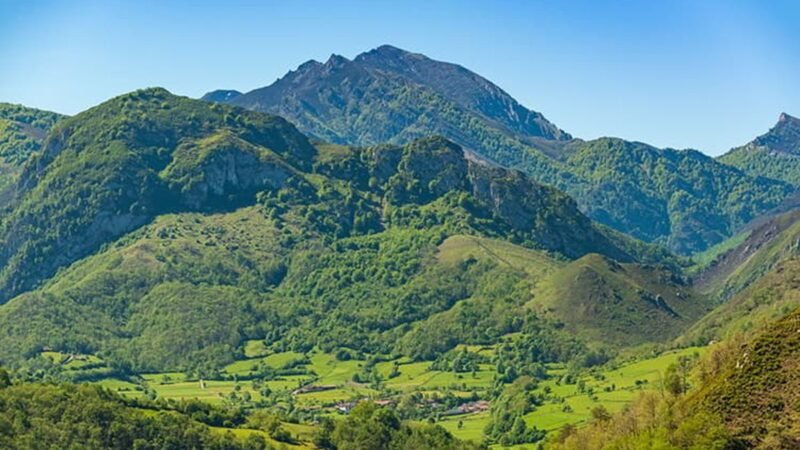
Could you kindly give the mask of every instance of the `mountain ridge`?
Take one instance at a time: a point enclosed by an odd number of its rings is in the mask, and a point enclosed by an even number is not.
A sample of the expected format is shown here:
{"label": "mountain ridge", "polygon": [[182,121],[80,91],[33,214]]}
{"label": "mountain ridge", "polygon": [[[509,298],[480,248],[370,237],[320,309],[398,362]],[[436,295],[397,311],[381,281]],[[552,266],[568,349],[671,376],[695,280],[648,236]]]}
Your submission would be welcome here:
{"label": "mountain ridge", "polygon": [[796,187],[800,187],[800,120],[784,112],[780,114],[778,121],[768,132],[759,136],[743,146],[735,148],[719,157],[720,161],[739,168],[750,175],[776,179],[789,183]]}
{"label": "mountain ridge", "polygon": [[[286,117],[306,133],[326,141],[346,145],[362,145],[380,142],[403,143],[428,135],[439,134],[460,145],[466,152],[491,163],[524,171],[539,182],[552,185],[574,197],[582,210],[595,220],[646,241],[659,243],[682,255],[702,250],[727,238],[760,213],[778,205],[795,189],[786,182],[747,174],[709,157],[694,157],[692,151],[680,152],[612,138],[585,141],[574,138],[546,120],[541,114],[523,107],[502,89],[460,65],[436,61],[419,54],[385,45],[360,54],[352,60],[333,54],[326,62],[308,61],[271,85],[251,91],[228,102],[249,109],[266,111]],[[606,162],[615,157],[613,177],[605,177],[600,161]],[[701,189],[704,184],[712,185],[713,195]],[[640,211],[647,220],[639,220],[631,211]],[[627,151],[617,155],[613,149],[618,146]],[[684,155],[678,162],[673,154]],[[669,171],[677,172],[677,177],[670,176]]]}

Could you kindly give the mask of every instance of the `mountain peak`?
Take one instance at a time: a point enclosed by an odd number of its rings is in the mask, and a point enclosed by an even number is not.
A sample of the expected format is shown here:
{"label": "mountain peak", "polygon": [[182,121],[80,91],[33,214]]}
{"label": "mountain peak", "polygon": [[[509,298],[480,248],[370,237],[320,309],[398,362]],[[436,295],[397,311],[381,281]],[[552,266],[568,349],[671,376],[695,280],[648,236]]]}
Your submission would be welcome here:
{"label": "mountain peak", "polygon": [[384,44],[376,48],[361,54],[356,57],[356,61],[367,59],[371,57],[375,57],[387,59],[396,59],[414,55],[419,56],[423,55],[410,52],[388,44]]}
{"label": "mountain peak", "polygon": [[800,119],[797,118],[792,116],[787,113],[783,112],[784,113],[781,113],[778,121],[778,125],[786,124],[795,125],[795,126],[800,125]]}
{"label": "mountain peak", "polygon": [[350,62],[350,60],[340,55],[336,54],[331,54],[331,55],[324,65],[330,68],[343,66]]}
{"label": "mountain peak", "polygon": [[778,122],[767,133],[756,138],[751,144],[757,147],[765,147],[773,151],[787,154],[800,155],[800,119],[794,117],[784,112],[780,114]]}
{"label": "mountain peak", "polygon": [[317,67],[321,66],[323,64],[318,61],[312,59],[305,62],[298,66],[295,72],[305,72]]}

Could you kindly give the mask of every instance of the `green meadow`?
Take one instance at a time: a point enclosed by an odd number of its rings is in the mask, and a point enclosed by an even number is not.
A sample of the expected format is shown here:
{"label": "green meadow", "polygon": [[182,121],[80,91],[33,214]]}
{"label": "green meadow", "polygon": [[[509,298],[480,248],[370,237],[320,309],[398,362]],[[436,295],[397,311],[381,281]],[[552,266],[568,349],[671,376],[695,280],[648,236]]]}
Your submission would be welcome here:
{"label": "green meadow", "polygon": [[[248,397],[253,403],[263,400],[264,387],[268,392],[294,396],[294,406],[302,410],[318,411],[335,418],[343,416],[333,408],[340,402],[387,398],[410,393],[420,393],[426,398],[434,398],[446,392],[464,398],[476,395],[486,398],[495,381],[496,372],[494,364],[480,363],[474,372],[458,373],[431,369],[431,362],[416,362],[406,358],[376,363],[373,369],[381,381],[378,386],[354,382],[358,374],[364,373],[366,361],[353,359],[341,361],[332,355],[316,351],[305,354],[294,352],[272,353],[251,342],[246,353],[257,356],[235,362],[225,367],[221,374],[234,379],[209,380],[189,379],[186,374],[178,372],[143,374],[138,379],[126,380],[107,378],[95,383],[127,396],[142,396],[149,389],[160,399],[195,399],[214,404],[224,404]],[[592,409],[601,406],[612,412],[619,411],[645,390],[660,389],[662,376],[667,367],[682,356],[694,356],[703,353],[703,347],[692,347],[663,353],[659,356],[587,370],[568,382],[564,376],[569,372],[564,365],[552,364],[547,366],[548,379],[539,382],[534,392],[543,396],[545,402],[523,417],[527,425],[548,431],[556,430],[567,424],[581,424],[590,419]],[[484,438],[484,431],[492,418],[489,411],[441,417],[436,422],[460,439],[481,442]],[[274,379],[254,381],[245,377],[253,374],[260,364],[278,370],[291,365],[303,375],[282,375]],[[287,424],[285,428],[304,443],[314,438],[314,424]],[[459,346],[458,351],[464,350],[491,358],[495,352],[494,346]],[[232,431],[239,437],[260,431],[237,429]],[[316,386],[319,390],[294,393],[301,386]],[[64,355],[46,354],[49,359],[62,360]],[[290,445],[286,448],[305,448]]]}

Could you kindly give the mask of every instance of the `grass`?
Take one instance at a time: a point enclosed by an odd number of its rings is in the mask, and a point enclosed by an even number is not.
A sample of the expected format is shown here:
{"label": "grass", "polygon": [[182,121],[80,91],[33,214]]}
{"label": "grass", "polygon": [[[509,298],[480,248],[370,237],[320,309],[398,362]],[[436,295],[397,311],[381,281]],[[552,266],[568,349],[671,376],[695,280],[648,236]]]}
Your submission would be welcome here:
{"label": "grass", "polygon": [[[237,384],[239,388],[238,395],[249,392],[253,400],[261,400],[261,393],[253,388],[251,382],[218,381],[210,380],[204,382],[206,388],[201,388],[199,381],[187,381],[168,384],[150,384],[160,398],[171,399],[195,399],[212,403],[220,403],[224,401],[225,397],[236,390]],[[263,383],[273,391],[290,391],[296,389],[305,378],[301,376],[293,376],[275,380]]]}
{"label": "grass", "polygon": [[698,272],[713,263],[719,256],[740,245],[749,237],[750,231],[748,230],[737,234],[707,249],[692,256],[693,265],[687,270],[688,273],[693,274]]}
{"label": "grass", "polygon": [[342,385],[352,380],[353,376],[361,371],[364,361],[357,360],[339,361],[332,355],[323,353],[313,353],[310,358],[311,364],[307,367],[319,376],[319,380],[314,384],[327,385]]}
{"label": "grass", "polygon": [[113,378],[109,378],[98,381],[93,384],[99,385],[111,390],[121,392],[138,392],[142,389],[139,385],[123,380]]}
{"label": "grass", "polygon": [[[281,353],[277,353],[266,356],[236,361],[230,364],[223,369],[224,372],[231,375],[238,375],[242,376],[251,374],[260,362],[274,369],[281,369],[293,362],[304,358],[303,353],[293,352],[285,352]],[[251,351],[253,349],[251,344]]]}
{"label": "grass", "polygon": [[450,387],[465,388],[485,388],[491,385],[495,373],[494,366],[487,364],[481,365],[474,378],[471,373],[458,374],[451,372],[429,370],[430,362],[420,362],[404,364],[400,364],[398,369],[401,375],[393,378],[387,378],[394,364],[393,362],[383,362],[376,365],[376,370],[385,378],[387,387],[407,392],[417,390],[427,390]]}
{"label": "grass", "polygon": [[[551,378],[540,383],[536,390],[546,395],[545,403],[525,416],[526,424],[548,431],[556,430],[567,424],[582,424],[590,418],[592,409],[601,405],[612,412],[618,411],[638,396],[643,390],[659,389],[662,373],[679,357],[703,352],[704,348],[693,347],[664,353],[653,358],[626,363],[583,374],[578,380],[583,387],[581,391],[578,384],[565,384],[560,381],[567,372],[565,365],[550,364],[547,370]],[[335,388],[322,391],[297,394],[295,398],[297,407],[329,413],[332,406],[339,402],[365,398],[378,398],[381,392],[352,381],[353,375],[362,371],[365,361],[359,360],[339,361],[332,355],[315,351],[305,355],[293,352],[279,353],[236,362],[225,369],[229,373],[241,373],[257,362],[264,361],[276,368],[301,358],[309,359],[305,367],[316,375],[314,385],[329,385]],[[474,377],[471,373],[458,374],[446,371],[430,370],[430,362],[413,362],[405,358],[376,364],[375,370],[383,376],[386,389],[405,393],[414,392],[430,395],[448,390],[455,395],[470,396],[476,391],[488,390],[494,381],[495,369],[492,364],[481,364]],[[240,397],[247,391],[254,402],[262,398],[251,381],[206,381],[203,389],[198,381],[190,381],[181,373],[142,374],[145,384],[156,391],[158,397],[166,399],[195,399],[216,404],[224,403],[233,391]],[[483,440],[483,432],[490,419],[489,411],[475,414],[443,417],[438,423],[459,438],[479,442]],[[288,392],[296,389],[309,380],[307,375],[295,375],[263,383],[274,392]],[[106,379],[97,383],[127,395],[143,395],[136,384],[116,379]],[[306,443],[313,434],[314,425],[300,424],[286,424],[286,429]],[[491,356],[495,348],[488,346],[465,346],[467,350]],[[397,361],[399,376],[387,378]],[[239,436],[254,430],[231,430]]]}
{"label": "grass", "polygon": [[74,355],[60,352],[46,351],[41,353],[41,356],[51,361],[52,363],[62,365],[62,367],[68,370],[80,370],[92,366],[105,365],[104,361],[95,355],[74,354]]}
{"label": "grass", "polygon": [[380,392],[360,385],[353,384],[334,389],[323,391],[300,394],[296,396],[296,400],[299,405],[306,407],[316,407],[331,406],[338,402],[349,401],[369,397],[376,397]]}
{"label": "grass", "polygon": [[244,354],[246,358],[257,358],[267,356],[269,352],[262,340],[250,340],[245,342],[244,349]]}
{"label": "grass", "polygon": [[552,272],[562,264],[543,252],[529,249],[504,241],[465,235],[455,235],[446,239],[438,248],[437,259],[443,263],[456,263],[471,257],[479,259],[490,259],[501,264],[526,272],[530,276],[536,279],[540,278]]}
{"label": "grass", "polygon": [[[470,440],[476,442],[481,442],[484,438],[483,432],[490,420],[489,412],[483,412],[465,416],[449,416],[442,419],[437,423],[461,440]],[[463,425],[459,429],[459,422]]]}
{"label": "grass", "polygon": [[[580,424],[591,418],[591,409],[602,405],[612,413],[620,410],[634,399],[644,390],[659,389],[663,372],[681,356],[691,356],[703,352],[705,348],[697,347],[690,348],[667,352],[657,357],[625,364],[615,369],[606,370],[598,373],[598,377],[588,374],[581,378],[585,386],[585,392],[580,392],[577,384],[561,384],[558,377],[564,370],[556,366],[552,368],[551,374],[556,375],[540,384],[539,390],[550,389],[550,400],[536,410],[526,415],[525,419],[527,424],[548,431],[558,429],[567,424]],[[588,392],[591,388],[592,396]]]}
{"label": "grass", "polygon": [[146,382],[150,384],[166,384],[186,381],[187,377],[185,373],[179,372],[167,372],[165,373],[160,373],[140,374],[140,377]]}
{"label": "grass", "polygon": [[230,433],[234,435],[238,439],[243,440],[252,435],[262,436],[270,445],[276,448],[299,449],[313,449],[317,447],[303,441],[307,440],[292,432],[285,422],[284,426],[293,436],[297,436],[301,442],[295,444],[280,442],[270,438],[268,434],[262,431],[258,430],[235,428],[209,427],[214,431],[221,434]]}

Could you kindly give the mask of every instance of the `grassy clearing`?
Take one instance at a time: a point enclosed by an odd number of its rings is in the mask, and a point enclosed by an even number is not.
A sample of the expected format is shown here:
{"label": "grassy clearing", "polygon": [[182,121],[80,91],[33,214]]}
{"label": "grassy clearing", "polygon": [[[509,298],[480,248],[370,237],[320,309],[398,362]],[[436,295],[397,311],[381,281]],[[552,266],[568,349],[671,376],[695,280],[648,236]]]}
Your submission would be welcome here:
{"label": "grassy clearing", "polygon": [[446,239],[439,247],[437,255],[438,260],[443,263],[456,263],[464,260],[469,257],[480,259],[491,259],[502,265],[508,266],[522,271],[535,278],[540,278],[552,272],[562,264],[543,252],[529,249],[504,241],[465,235],[456,235]]}
{"label": "grassy clearing", "polygon": [[294,352],[284,352],[282,353],[277,353],[266,356],[236,361],[230,364],[223,369],[224,372],[230,375],[247,376],[255,373],[259,364],[262,363],[274,369],[281,369],[292,363],[305,357],[302,353]]}
{"label": "grassy clearing", "polygon": [[311,364],[307,367],[320,377],[316,384],[325,385],[342,385],[351,381],[356,373],[359,373],[363,367],[364,361],[355,360],[343,361],[339,361],[332,355],[321,353],[313,353],[310,358]]}
{"label": "grassy clearing", "polygon": [[[444,418],[437,423],[443,427],[459,439],[480,442],[484,439],[484,430],[489,422],[490,418],[489,411],[475,414],[463,416],[451,416]],[[461,426],[458,425],[461,421]]]}
{"label": "grassy clearing", "polygon": [[494,366],[487,364],[480,365],[479,369],[474,376],[470,373],[457,374],[453,372],[430,370],[430,362],[419,362],[399,365],[400,375],[393,378],[388,378],[394,364],[393,362],[384,362],[376,365],[376,369],[386,380],[386,384],[388,388],[400,390],[405,392],[417,390],[427,390],[450,387],[459,388],[482,388],[489,387],[493,381],[495,371]]}
{"label": "grassy clearing", "polygon": [[92,383],[99,385],[108,389],[120,392],[138,392],[142,390],[141,386],[131,382],[123,380],[113,378],[109,378]]}
{"label": "grassy clearing", "polygon": [[[276,448],[280,448],[295,449],[299,450],[304,449],[312,449],[316,448],[314,445],[301,442],[296,444],[279,442],[269,437],[269,435],[262,431],[249,429],[233,428],[211,427],[212,430],[218,433],[223,434],[230,433],[238,439],[245,439],[252,435],[262,436],[270,445]],[[289,430],[293,436],[298,436],[290,430]],[[287,429],[289,424],[283,424]],[[306,440],[301,437],[301,441]]]}
{"label": "grassy clearing", "polygon": [[244,354],[246,358],[256,358],[263,357],[268,355],[269,351],[262,340],[250,340],[245,342],[244,349]]}
{"label": "grassy clearing", "polygon": [[141,374],[140,376],[143,380],[149,384],[168,384],[172,383],[183,382],[187,380],[186,374],[181,372],[164,372],[166,373],[161,373]]}
{"label": "grassy clearing", "polygon": [[345,401],[351,401],[361,399],[367,397],[375,397],[379,395],[379,391],[374,390],[360,385],[347,385],[339,388],[323,391],[306,393],[297,395],[296,398],[298,405],[311,408],[318,407],[331,406],[337,403]]}
{"label": "grassy clearing", "polygon": [[43,357],[47,359],[54,364],[61,365],[64,369],[71,370],[79,370],[91,367],[103,366],[105,363],[102,359],[94,355],[74,354],[63,353],[61,352],[46,351],[39,354]]}

